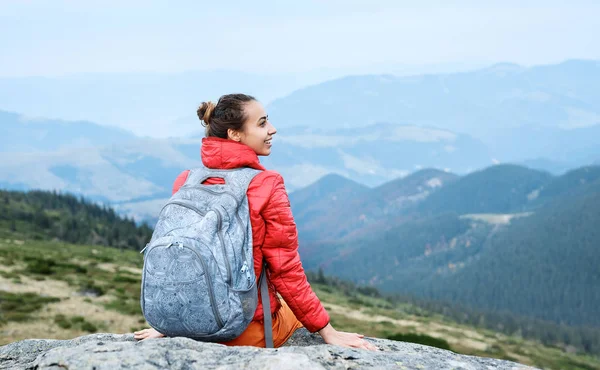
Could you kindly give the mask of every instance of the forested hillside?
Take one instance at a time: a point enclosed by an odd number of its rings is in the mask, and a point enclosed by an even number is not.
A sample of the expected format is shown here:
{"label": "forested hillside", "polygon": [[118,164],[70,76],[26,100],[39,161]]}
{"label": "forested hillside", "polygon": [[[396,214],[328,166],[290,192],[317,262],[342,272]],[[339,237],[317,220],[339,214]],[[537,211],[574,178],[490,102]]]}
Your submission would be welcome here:
{"label": "forested hillside", "polygon": [[530,216],[514,220],[511,225],[491,236],[483,246],[485,253],[481,254],[478,262],[434,282],[424,293],[431,297],[447,299],[487,310],[502,311],[509,310],[513,312],[572,325],[589,325],[600,329],[600,217],[600,182],[597,181],[582,194],[543,207]]}
{"label": "forested hillside", "polygon": [[149,241],[152,231],[146,224],[139,226],[133,220],[116,214],[113,209],[93,203],[69,194],[61,194],[56,192],[38,191],[23,192],[0,190],[0,234],[8,231],[27,239],[56,239],[71,243],[109,246],[130,249],[139,250]]}
{"label": "forested hillside", "polygon": [[[467,175],[433,188],[413,201],[412,206],[392,209],[393,198],[385,204],[387,213],[375,202],[322,223],[323,233],[329,232],[329,227],[342,231],[349,225],[359,226],[335,239],[305,240],[300,231],[302,260],[307,269],[323,268],[326,273],[380,288],[389,293],[409,294],[435,300],[443,300],[490,312],[509,312],[562,324],[600,328],[600,248],[600,167],[584,167],[556,177],[547,173],[512,165],[500,165]],[[361,195],[360,199],[377,199],[378,195],[372,190]],[[354,218],[362,211],[367,216],[360,226]],[[382,216],[370,222],[378,210]],[[340,202],[350,205],[356,198]],[[307,226],[299,223],[299,230]]]}

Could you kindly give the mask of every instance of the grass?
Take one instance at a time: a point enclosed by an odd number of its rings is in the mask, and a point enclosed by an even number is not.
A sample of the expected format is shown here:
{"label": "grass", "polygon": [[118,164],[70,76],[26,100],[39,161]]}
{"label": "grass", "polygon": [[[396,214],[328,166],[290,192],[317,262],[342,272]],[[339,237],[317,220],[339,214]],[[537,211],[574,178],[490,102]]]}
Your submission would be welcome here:
{"label": "grass", "polygon": [[22,322],[30,319],[32,313],[39,310],[48,303],[57,302],[61,299],[54,297],[44,297],[34,293],[13,293],[4,291],[0,291],[0,325],[10,321]]}
{"label": "grass", "polygon": [[[65,281],[70,285],[76,287],[80,294],[95,297],[106,295],[110,295],[115,298],[104,304],[105,308],[129,315],[141,315],[141,310],[139,306],[141,278],[120,267],[141,268],[142,262],[142,256],[134,251],[125,250],[121,251],[113,248],[76,246],[57,242],[29,241],[18,248],[0,248],[0,259],[20,260],[25,263],[25,267],[3,274],[12,277],[24,275],[40,281],[48,278]],[[117,273],[106,269],[101,266],[108,263],[117,266]]]}
{"label": "grass", "polygon": [[[140,310],[140,294],[142,255],[132,251],[93,246],[73,245],[57,242],[30,240],[16,242],[12,239],[0,239],[0,280],[17,284],[16,288],[26,290],[33,281],[39,280],[38,284],[49,286],[59,282],[70,289],[60,296],[72,296],[70,300],[23,292],[0,292],[0,312],[4,315],[0,325],[22,324],[36,321],[61,329],[52,334],[46,328],[46,337],[67,338],[103,330],[115,332],[130,332],[147,326]],[[339,330],[359,332],[372,337],[389,338],[446,348],[458,353],[508,359],[545,369],[600,369],[600,360],[586,355],[568,353],[559,348],[547,347],[539,343],[514,336],[501,335],[496,332],[460,325],[438,314],[433,314],[410,304],[392,304],[384,299],[355,293],[348,296],[330,286],[313,284],[313,288],[330,314],[332,324]],[[0,345],[10,341],[39,336],[40,328],[30,333],[22,333],[21,337],[1,338]],[[47,314],[41,309],[45,307],[53,307]],[[72,301],[70,309],[64,308]]]}

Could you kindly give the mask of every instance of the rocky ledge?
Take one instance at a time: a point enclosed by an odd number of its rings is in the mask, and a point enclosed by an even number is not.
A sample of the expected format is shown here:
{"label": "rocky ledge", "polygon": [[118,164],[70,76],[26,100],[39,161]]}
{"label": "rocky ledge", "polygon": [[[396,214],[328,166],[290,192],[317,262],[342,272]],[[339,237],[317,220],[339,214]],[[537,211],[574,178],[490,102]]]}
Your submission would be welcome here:
{"label": "rocky ledge", "polygon": [[324,344],[320,337],[302,329],[297,331],[284,347],[277,349],[263,349],[251,347],[229,347],[217,344],[199,342],[186,338],[162,338],[136,342],[131,334],[93,334],[69,340],[54,340],[32,339],[16,342],[0,347],[0,369],[91,369],[100,370],[131,369],[287,369],[366,369],[379,368],[404,369],[534,369],[527,366],[508,361],[457,354],[453,352],[416,344],[373,338],[367,339],[378,347],[380,351],[357,350]]}

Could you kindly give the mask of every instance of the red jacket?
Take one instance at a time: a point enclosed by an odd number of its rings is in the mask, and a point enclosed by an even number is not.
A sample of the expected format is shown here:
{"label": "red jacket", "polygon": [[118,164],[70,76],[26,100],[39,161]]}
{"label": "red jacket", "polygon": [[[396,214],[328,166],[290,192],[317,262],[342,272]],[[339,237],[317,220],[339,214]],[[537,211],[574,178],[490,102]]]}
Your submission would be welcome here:
{"label": "red jacket", "polygon": [[[211,137],[202,139],[201,155],[203,164],[208,168],[219,169],[230,169],[242,167],[249,167],[263,171],[252,180],[247,191],[253,238],[254,267],[257,278],[261,274],[263,257],[267,263],[271,308],[273,314],[280,306],[276,293],[280,294],[300,322],[311,332],[319,331],[329,323],[329,316],[307,281],[298,252],[298,244],[297,231],[283,179],[277,172],[266,170],[259,162],[257,155],[250,147],[232,140]],[[173,186],[173,194],[178,191],[187,178],[189,171],[184,171],[177,178]],[[262,304],[260,298],[254,317],[254,321],[262,321],[263,315]],[[205,184],[225,183],[223,179],[214,178],[205,180]]]}

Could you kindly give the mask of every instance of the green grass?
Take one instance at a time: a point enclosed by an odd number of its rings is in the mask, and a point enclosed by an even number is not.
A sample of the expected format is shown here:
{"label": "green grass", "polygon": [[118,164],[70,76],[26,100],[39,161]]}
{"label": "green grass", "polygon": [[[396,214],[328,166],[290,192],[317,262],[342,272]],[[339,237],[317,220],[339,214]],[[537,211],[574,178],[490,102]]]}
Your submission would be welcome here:
{"label": "green grass", "polygon": [[[120,267],[128,267],[141,268],[143,261],[142,255],[134,251],[104,247],[71,245],[59,242],[37,241],[33,240],[23,244],[16,248],[13,243],[0,243],[0,258],[23,262],[24,268],[17,268],[9,273],[1,272],[4,277],[16,278],[22,275],[30,277],[36,280],[43,280],[48,278],[65,281],[71,286],[76,287],[79,292],[84,295],[96,296],[109,295],[115,297],[103,307],[130,315],[141,315],[140,303],[140,290],[141,278]],[[99,267],[104,263],[110,263],[117,266],[117,273]]]}
{"label": "green grass", "polygon": [[0,291],[0,325],[10,321],[15,321],[19,322],[28,320],[31,316],[31,314],[45,306],[48,303],[58,302],[61,299],[54,297],[46,297],[33,293],[19,293],[17,294],[4,291]]}

